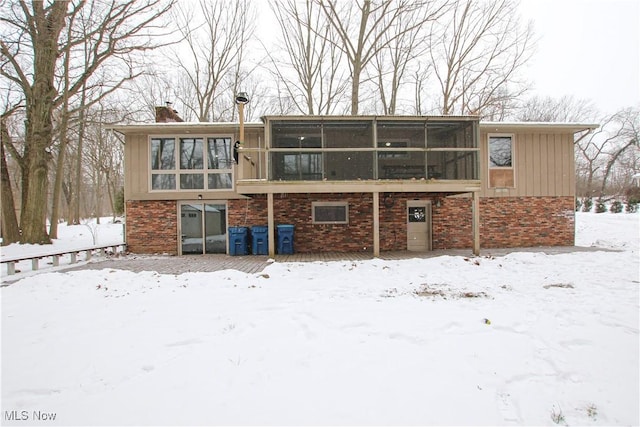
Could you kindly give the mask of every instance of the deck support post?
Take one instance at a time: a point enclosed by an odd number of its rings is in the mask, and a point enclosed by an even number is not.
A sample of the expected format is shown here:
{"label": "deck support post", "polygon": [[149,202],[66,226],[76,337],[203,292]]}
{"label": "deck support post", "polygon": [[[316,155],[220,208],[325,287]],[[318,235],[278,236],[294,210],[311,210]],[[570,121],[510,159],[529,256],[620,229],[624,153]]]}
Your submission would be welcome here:
{"label": "deck support post", "polygon": [[473,254],[479,257],[480,253],[480,210],[479,195],[479,191],[473,191],[472,212],[472,223],[473,245]]}
{"label": "deck support post", "polygon": [[275,257],[275,231],[273,199],[273,193],[267,193],[268,217],[268,252],[270,257]]}
{"label": "deck support post", "polygon": [[380,227],[379,214],[379,192],[373,192],[373,238],[373,254],[375,258],[380,256]]}

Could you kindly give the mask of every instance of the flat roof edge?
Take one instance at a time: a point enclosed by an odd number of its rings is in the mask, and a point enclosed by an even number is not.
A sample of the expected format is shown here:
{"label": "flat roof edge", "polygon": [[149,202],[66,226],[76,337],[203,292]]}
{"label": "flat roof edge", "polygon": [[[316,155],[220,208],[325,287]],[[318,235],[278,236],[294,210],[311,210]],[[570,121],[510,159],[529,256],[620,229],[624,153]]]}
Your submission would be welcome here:
{"label": "flat roof edge", "polygon": [[576,131],[587,130],[593,130],[599,128],[601,124],[589,123],[563,122],[496,122],[480,121],[480,129],[489,128],[530,128],[575,129]]}

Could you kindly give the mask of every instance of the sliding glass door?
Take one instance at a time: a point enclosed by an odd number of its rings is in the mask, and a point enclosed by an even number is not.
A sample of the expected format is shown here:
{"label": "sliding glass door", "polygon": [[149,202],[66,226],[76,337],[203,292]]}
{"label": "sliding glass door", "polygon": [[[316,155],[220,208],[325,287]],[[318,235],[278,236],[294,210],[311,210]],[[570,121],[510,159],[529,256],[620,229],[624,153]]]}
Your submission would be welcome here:
{"label": "sliding glass door", "polygon": [[180,204],[181,248],[182,255],[193,254],[202,254],[225,253],[227,248],[226,223],[226,204],[222,203],[184,203]]}

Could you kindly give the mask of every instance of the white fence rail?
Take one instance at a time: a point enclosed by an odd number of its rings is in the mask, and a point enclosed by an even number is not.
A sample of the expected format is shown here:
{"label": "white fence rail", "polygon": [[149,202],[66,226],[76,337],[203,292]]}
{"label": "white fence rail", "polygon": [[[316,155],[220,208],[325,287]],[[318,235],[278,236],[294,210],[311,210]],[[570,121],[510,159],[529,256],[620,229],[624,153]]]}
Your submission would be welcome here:
{"label": "white fence rail", "polygon": [[96,251],[105,256],[107,250],[111,249],[114,254],[126,251],[126,243],[122,243],[105,245],[100,245],[88,247],[70,249],[62,251],[37,254],[10,256],[0,258],[0,264],[7,264],[7,275],[13,275],[17,272],[15,267],[18,262],[31,260],[31,270],[39,270],[39,260],[46,258],[51,258],[53,267],[59,267],[60,257],[66,255],[70,255],[70,264],[76,264],[78,255],[84,253],[86,261],[90,260]]}

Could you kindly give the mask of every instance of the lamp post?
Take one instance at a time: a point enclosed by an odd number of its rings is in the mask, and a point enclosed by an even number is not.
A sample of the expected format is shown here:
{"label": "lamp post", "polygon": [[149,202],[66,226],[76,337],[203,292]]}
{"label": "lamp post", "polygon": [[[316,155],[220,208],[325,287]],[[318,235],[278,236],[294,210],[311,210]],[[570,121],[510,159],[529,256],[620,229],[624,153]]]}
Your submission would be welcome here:
{"label": "lamp post", "polygon": [[246,92],[240,92],[235,96],[235,101],[238,106],[239,118],[239,140],[240,144],[244,144],[244,105],[250,101]]}

